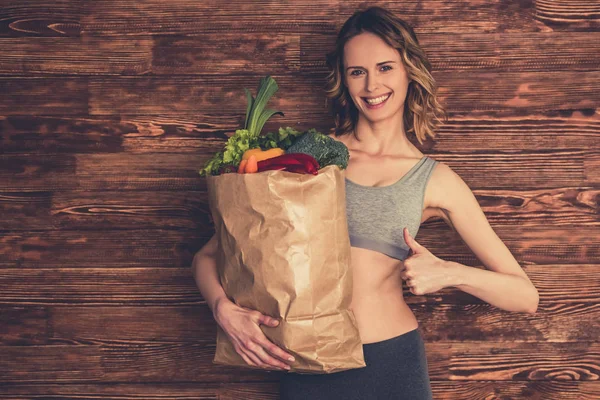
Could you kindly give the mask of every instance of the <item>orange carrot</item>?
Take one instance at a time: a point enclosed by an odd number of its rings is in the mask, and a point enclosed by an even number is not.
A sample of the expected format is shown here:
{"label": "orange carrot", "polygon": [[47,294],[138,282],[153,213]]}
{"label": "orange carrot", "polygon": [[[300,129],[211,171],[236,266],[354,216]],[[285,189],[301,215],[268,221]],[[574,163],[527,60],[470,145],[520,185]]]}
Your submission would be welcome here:
{"label": "orange carrot", "polygon": [[256,173],[258,170],[258,162],[256,156],[252,155],[248,158],[247,163],[245,169],[245,173]]}
{"label": "orange carrot", "polygon": [[247,160],[242,160],[239,165],[238,169],[238,173],[241,174],[245,172],[245,168],[247,164]]}

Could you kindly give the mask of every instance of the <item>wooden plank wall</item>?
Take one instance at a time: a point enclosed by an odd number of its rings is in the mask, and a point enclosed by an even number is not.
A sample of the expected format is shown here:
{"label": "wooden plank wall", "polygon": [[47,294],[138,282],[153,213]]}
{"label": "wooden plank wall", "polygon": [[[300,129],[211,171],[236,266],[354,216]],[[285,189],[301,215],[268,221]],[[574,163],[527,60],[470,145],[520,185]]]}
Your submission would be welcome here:
{"label": "wooden plank wall", "polygon": [[[0,395],[4,398],[128,398],[277,399],[279,372],[248,371],[212,365],[217,327],[190,274],[192,256],[213,233],[208,213],[206,186],[196,171],[243,121],[246,103],[243,86],[255,91],[259,78],[270,72],[281,86],[270,105],[287,113],[267,123],[266,131],[285,125],[326,130],[333,126],[324,104],[325,53],[332,47],[337,29],[362,3],[351,0],[254,1],[250,0],[140,0],[134,1],[0,0],[0,355]],[[600,236],[599,232],[600,166],[600,1],[405,0],[368,3],[386,6],[413,24],[431,61],[451,120],[439,130],[439,140],[422,148],[425,153],[453,167],[473,189],[488,218],[540,291],[540,305],[536,315],[504,312],[462,292],[448,289],[427,297],[404,293],[423,329],[435,399],[600,399]],[[440,257],[481,268],[481,264],[455,234],[439,220],[426,222],[417,239]]]}

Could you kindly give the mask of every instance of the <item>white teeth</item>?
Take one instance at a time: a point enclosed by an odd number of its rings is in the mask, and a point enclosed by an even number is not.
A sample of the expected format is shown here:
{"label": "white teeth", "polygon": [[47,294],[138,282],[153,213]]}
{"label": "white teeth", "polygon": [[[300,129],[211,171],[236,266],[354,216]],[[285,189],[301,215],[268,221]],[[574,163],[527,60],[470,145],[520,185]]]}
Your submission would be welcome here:
{"label": "white teeth", "polygon": [[372,105],[376,105],[381,103],[386,100],[389,96],[390,95],[386,95],[373,99],[365,99],[368,103]]}

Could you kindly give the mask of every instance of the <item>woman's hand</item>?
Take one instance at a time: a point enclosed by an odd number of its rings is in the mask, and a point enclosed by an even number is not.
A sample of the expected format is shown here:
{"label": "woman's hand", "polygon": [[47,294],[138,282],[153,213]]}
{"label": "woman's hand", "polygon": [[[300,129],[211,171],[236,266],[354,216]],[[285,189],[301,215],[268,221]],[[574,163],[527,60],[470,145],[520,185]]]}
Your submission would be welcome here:
{"label": "woman's hand", "polygon": [[430,251],[420,244],[413,238],[405,227],[403,232],[405,241],[411,250],[412,254],[403,261],[403,266],[401,270],[401,278],[406,281],[407,285],[410,289],[411,293],[418,295],[433,293],[450,286],[451,279],[449,270],[445,261],[433,255]]}
{"label": "woman's hand", "polygon": [[239,306],[228,299],[216,303],[214,317],[217,322],[229,337],[237,353],[250,365],[257,366],[263,368],[274,368],[280,370],[289,370],[290,366],[271,355],[274,355],[291,364],[294,360],[292,355],[288,353],[270,341],[264,334],[258,325],[262,324],[273,327],[277,326],[279,321],[258,311]]}

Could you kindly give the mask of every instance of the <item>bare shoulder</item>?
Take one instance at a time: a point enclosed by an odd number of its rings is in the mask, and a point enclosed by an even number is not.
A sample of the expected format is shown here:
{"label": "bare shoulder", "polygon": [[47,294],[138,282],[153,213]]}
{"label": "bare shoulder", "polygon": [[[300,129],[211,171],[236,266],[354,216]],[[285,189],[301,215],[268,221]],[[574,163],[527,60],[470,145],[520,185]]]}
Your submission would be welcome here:
{"label": "bare shoulder", "polygon": [[436,160],[437,164],[433,170],[427,190],[428,198],[428,205],[446,212],[451,212],[454,205],[461,203],[472,198],[473,194],[471,190],[464,180],[448,165],[440,161]]}

